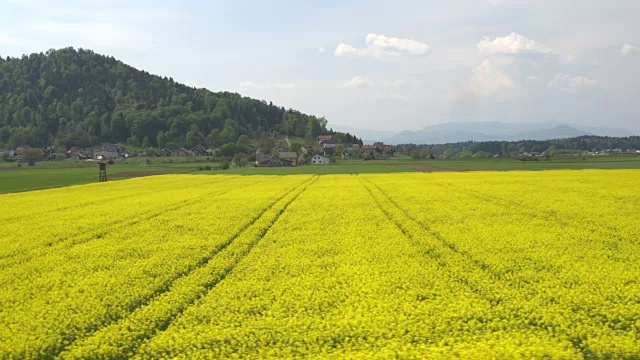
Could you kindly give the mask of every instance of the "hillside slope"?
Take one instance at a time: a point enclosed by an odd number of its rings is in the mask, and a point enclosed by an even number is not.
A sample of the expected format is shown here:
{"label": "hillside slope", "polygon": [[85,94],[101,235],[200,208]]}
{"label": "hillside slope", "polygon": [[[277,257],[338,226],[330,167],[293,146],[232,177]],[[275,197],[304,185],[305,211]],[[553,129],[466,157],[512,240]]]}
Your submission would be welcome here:
{"label": "hillside slope", "polygon": [[204,89],[196,89],[176,82],[171,78],[156,76],[129,66],[111,57],[100,55],[88,50],[67,48],[0,60],[0,147],[13,148],[20,145],[41,146],[54,144],[60,146],[89,146],[105,142],[125,142],[136,146],[175,147],[200,143],[215,146],[235,141],[241,135],[258,136],[264,132],[276,132],[293,136],[315,136],[326,131],[327,120],[229,92],[214,92]]}

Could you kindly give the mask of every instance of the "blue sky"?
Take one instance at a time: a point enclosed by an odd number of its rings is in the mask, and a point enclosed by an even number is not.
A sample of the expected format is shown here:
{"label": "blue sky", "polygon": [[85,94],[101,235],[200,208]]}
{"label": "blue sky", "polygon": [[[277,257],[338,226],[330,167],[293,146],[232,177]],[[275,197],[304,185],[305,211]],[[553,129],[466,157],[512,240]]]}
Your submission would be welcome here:
{"label": "blue sky", "polygon": [[0,0],[0,56],[15,56],[69,46],[82,47],[113,56],[133,66],[195,86],[215,90],[228,90],[321,116],[326,116],[331,125],[388,130],[419,129],[434,123],[494,120],[514,123],[553,121],[581,125],[623,127],[640,132],[640,15],[640,1],[547,0],[531,1],[507,0],[475,1],[228,1],[66,1],[61,5],[39,0]]}

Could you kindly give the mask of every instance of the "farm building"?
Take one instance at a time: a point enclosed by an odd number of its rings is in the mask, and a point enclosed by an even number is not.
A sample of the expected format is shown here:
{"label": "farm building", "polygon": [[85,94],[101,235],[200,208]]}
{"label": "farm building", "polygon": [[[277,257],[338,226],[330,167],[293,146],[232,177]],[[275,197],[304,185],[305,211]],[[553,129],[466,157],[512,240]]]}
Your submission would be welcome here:
{"label": "farm building", "polygon": [[94,159],[101,160],[114,160],[119,158],[119,154],[118,152],[103,150],[98,151],[94,152]]}
{"label": "farm building", "polygon": [[323,154],[326,155],[332,155],[335,153],[335,149],[337,145],[335,141],[333,140],[327,140],[321,142],[323,150]]}
{"label": "farm building", "polygon": [[206,156],[208,155],[208,151],[206,147],[202,145],[197,145],[192,148],[191,147],[191,152],[196,156]]}
{"label": "farm building", "polygon": [[28,149],[31,148],[28,146],[18,146],[15,151],[15,155],[19,158],[24,158]]}
{"label": "farm building", "polygon": [[186,156],[194,156],[195,154],[190,150],[183,148],[179,148],[177,149],[171,153],[171,156],[177,157]]}
{"label": "farm building", "polygon": [[128,158],[129,154],[124,148],[118,145],[114,144],[103,144],[101,149],[94,152],[92,157],[95,159],[102,159],[115,160],[121,158]]}
{"label": "farm building", "polygon": [[369,156],[376,159],[384,159],[389,157],[393,155],[395,151],[395,147],[391,145],[387,145],[382,142],[374,142],[373,145],[364,145],[359,147],[362,152],[363,156]]}
{"label": "farm building", "polygon": [[283,151],[278,153],[278,158],[284,161],[289,161],[294,165],[292,166],[297,166],[298,162],[298,154],[295,152],[285,152]]}
{"label": "farm building", "polygon": [[315,155],[311,158],[310,163],[310,164],[315,165],[326,165],[330,163],[330,159],[324,156],[319,155]]}
{"label": "farm building", "polygon": [[261,167],[286,167],[293,166],[293,162],[291,160],[281,159],[275,155],[259,155],[256,159],[256,166]]}
{"label": "farm building", "polygon": [[73,146],[75,147],[73,147],[67,151],[67,156],[72,159],[77,160],[81,160],[86,159],[89,157],[88,152],[86,149]]}

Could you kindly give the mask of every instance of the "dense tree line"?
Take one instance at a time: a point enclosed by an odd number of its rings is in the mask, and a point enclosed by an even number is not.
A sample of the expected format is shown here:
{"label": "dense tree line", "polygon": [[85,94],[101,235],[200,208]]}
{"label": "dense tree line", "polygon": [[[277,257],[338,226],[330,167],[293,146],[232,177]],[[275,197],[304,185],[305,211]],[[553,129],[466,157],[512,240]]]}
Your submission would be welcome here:
{"label": "dense tree line", "polygon": [[[214,92],[204,89],[196,89],[176,82],[171,78],[156,76],[129,66],[111,57],[100,55],[88,50],[67,48],[28,55],[18,58],[0,58],[0,147],[14,148],[20,145],[39,147],[51,145],[69,148],[73,146],[87,147],[105,142],[122,143],[143,147],[171,148],[201,144],[216,147],[235,142],[243,135],[254,138],[273,133],[292,136],[311,137],[332,132],[327,130],[327,120],[229,92]],[[349,134],[347,138],[358,143],[357,138]]]}
{"label": "dense tree line", "polygon": [[480,153],[508,155],[517,152],[521,153],[526,152],[543,152],[551,148],[556,151],[567,150],[596,151],[604,149],[614,149],[619,148],[624,150],[633,149],[640,149],[640,136],[622,137],[592,136],[581,136],[581,137],[561,139],[545,140],[499,141],[471,141],[455,143],[422,145],[410,144],[402,144],[397,147],[398,151],[407,154],[417,151],[437,155],[442,155],[447,151],[457,153]]}

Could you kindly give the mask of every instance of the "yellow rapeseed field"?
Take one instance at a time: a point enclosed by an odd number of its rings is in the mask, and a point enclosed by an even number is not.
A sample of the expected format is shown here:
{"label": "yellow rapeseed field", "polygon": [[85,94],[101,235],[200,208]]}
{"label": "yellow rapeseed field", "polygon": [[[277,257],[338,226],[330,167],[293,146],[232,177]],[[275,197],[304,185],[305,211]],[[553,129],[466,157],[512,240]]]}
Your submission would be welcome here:
{"label": "yellow rapeseed field", "polygon": [[0,196],[0,359],[167,358],[416,358],[506,358],[610,359],[640,358],[640,170],[576,170],[533,172],[408,173],[403,174],[251,176],[168,175]]}

